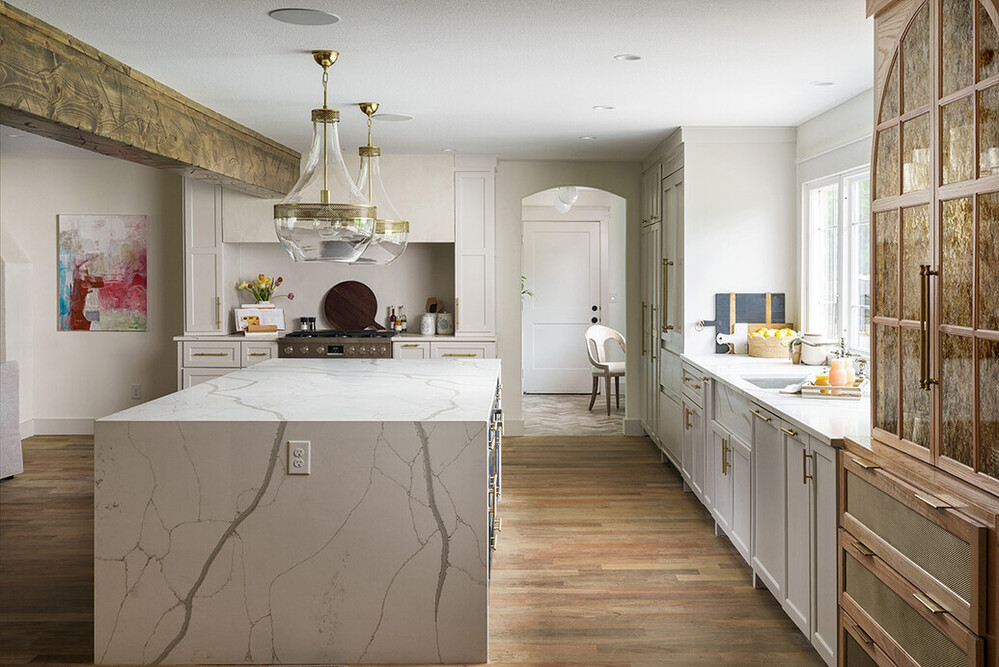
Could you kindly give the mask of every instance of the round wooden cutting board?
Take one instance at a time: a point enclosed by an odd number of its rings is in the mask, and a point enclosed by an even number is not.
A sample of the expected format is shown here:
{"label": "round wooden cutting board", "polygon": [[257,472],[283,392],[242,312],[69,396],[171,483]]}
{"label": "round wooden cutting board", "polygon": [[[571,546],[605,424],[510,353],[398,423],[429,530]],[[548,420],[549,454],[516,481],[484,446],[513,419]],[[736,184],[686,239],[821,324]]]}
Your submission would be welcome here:
{"label": "round wooden cutting board", "polygon": [[324,297],[323,306],[326,318],[332,328],[340,330],[361,330],[369,327],[384,328],[375,321],[377,313],[377,300],[372,290],[363,283],[355,281],[345,281],[333,286]]}

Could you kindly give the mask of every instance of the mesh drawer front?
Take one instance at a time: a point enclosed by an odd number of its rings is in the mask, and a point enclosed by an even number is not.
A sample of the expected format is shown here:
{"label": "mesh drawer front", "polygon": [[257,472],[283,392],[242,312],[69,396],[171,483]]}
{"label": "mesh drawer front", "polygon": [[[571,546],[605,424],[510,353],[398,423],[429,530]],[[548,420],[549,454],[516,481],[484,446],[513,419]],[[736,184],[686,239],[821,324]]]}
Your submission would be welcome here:
{"label": "mesh drawer front", "polygon": [[845,553],[844,589],[861,608],[919,664],[928,667],[962,667],[968,665],[968,657],[961,649],[909,605],[890,588],[869,571],[849,553]]}
{"label": "mesh drawer front", "polygon": [[847,512],[963,599],[970,602],[972,592],[971,571],[971,548],[968,543],[939,526],[851,472],[847,471]]}
{"label": "mesh drawer front", "polygon": [[847,667],[878,667],[878,663],[874,662],[874,658],[868,655],[864,649],[850,633],[845,632],[846,640],[843,644],[844,653],[843,660],[843,664]]}

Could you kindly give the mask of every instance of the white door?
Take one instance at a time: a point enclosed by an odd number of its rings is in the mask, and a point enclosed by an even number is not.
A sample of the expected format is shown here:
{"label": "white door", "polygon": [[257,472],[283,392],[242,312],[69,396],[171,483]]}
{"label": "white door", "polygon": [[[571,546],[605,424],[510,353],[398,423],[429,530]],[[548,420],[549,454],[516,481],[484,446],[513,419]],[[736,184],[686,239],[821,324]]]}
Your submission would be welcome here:
{"label": "white door", "polygon": [[524,273],[527,288],[534,294],[523,299],[523,354],[524,370],[523,389],[525,393],[591,393],[591,367],[586,353],[584,333],[592,323],[602,321],[604,272],[606,265],[606,218],[589,220],[524,221]]}

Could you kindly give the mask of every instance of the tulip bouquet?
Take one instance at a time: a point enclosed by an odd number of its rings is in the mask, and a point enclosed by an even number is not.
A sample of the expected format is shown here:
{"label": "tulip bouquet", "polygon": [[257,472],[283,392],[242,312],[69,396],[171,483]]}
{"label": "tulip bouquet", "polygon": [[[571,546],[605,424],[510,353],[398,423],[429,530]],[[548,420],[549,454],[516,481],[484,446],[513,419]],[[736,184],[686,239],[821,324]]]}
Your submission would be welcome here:
{"label": "tulip bouquet", "polygon": [[244,290],[251,293],[257,302],[267,302],[276,297],[285,296],[290,300],[294,299],[294,294],[289,292],[287,295],[279,295],[275,293],[279,285],[283,282],[283,278],[279,276],[276,280],[263,274],[259,274],[257,278],[251,282],[247,281],[242,281],[237,285],[237,289]]}

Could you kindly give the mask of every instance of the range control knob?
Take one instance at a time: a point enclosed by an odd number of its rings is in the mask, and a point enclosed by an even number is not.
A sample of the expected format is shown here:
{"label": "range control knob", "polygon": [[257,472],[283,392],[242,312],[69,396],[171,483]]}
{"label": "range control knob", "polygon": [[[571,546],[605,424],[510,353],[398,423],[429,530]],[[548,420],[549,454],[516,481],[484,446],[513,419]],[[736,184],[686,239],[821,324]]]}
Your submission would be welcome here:
{"label": "range control knob", "polygon": [[354,345],[350,345],[346,347],[346,351],[348,355],[354,353],[356,349]]}
{"label": "range control knob", "polygon": [[301,346],[299,349],[300,353],[304,355],[307,355],[309,351],[309,348],[306,344],[305,346]]}
{"label": "range control knob", "polygon": [[286,355],[290,355],[292,354],[294,350],[293,346],[288,345],[290,346],[285,346],[283,349],[283,353]]}

